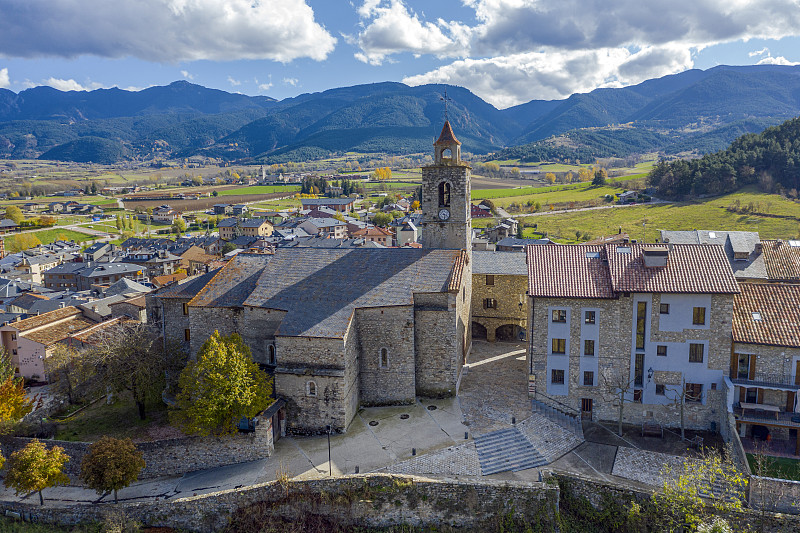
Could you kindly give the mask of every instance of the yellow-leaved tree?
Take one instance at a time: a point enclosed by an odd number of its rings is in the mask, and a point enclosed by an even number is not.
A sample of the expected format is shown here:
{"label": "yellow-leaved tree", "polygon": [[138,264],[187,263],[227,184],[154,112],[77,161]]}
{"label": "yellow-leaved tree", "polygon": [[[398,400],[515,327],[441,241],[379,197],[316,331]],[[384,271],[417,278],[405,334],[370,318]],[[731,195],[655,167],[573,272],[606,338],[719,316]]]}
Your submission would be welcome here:
{"label": "yellow-leaved tree", "polygon": [[24,388],[23,379],[14,377],[14,368],[9,355],[5,350],[0,353],[0,435],[6,432],[17,422],[26,415],[31,412],[34,406],[34,400],[27,398]]}
{"label": "yellow-leaved tree", "polygon": [[126,487],[138,479],[138,475],[146,466],[143,457],[143,452],[137,449],[130,438],[126,439],[118,439],[104,435],[100,440],[90,445],[88,452],[81,464],[80,479],[90,488],[96,490],[98,494],[113,491],[115,504],[118,502],[118,490]]}
{"label": "yellow-leaved tree", "polygon": [[237,333],[224,337],[216,330],[201,347],[195,360],[190,361],[181,374],[178,383],[180,391],[177,396],[178,410],[172,413],[173,421],[185,431],[201,435],[230,435],[237,431],[236,423],[244,417],[252,418],[264,410],[275,400],[271,398],[273,387],[271,379],[252,359],[251,351]]}
{"label": "yellow-leaved tree", "polygon": [[38,492],[40,499],[40,504],[44,506],[42,491],[43,489],[69,483],[69,479],[63,471],[64,465],[70,459],[62,447],[55,446],[48,450],[45,444],[34,438],[23,448],[11,454],[8,461],[6,477],[4,482],[6,486],[14,489],[17,495],[33,492]]}

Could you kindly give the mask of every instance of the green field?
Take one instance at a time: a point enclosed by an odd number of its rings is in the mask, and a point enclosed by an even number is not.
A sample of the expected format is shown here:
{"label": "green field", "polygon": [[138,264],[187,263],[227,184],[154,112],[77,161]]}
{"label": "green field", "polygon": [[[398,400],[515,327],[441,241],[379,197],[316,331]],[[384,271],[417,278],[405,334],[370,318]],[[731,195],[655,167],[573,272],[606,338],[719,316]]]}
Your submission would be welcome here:
{"label": "green field", "polygon": [[[36,236],[42,244],[48,244],[58,240],[73,240],[77,242],[81,242],[89,240],[93,240],[93,236],[87,234],[65,229],[50,229],[33,232],[32,235]],[[5,242],[5,246],[7,250],[11,249],[18,235],[9,235],[4,238]]]}
{"label": "green field", "polygon": [[217,191],[219,196],[239,195],[260,194],[269,194],[279,192],[300,192],[300,185],[267,185],[265,186],[251,186]]}
{"label": "green field", "polygon": [[[766,457],[766,465],[765,463],[766,472],[760,475],[771,477],[800,481],[800,460],[796,459],[781,457]],[[756,458],[753,454],[747,453],[747,459],[752,472],[756,474],[757,469]]]}
{"label": "green field", "polygon": [[[768,202],[764,195],[752,193],[735,193],[700,203],[676,204],[645,204],[633,206],[524,217],[527,226],[538,224],[537,231],[546,233],[551,238],[560,242],[575,242],[577,232],[581,233],[581,241],[593,238],[615,234],[620,230],[627,233],[634,239],[642,239],[644,235],[648,243],[660,237],[658,230],[688,230],[705,229],[751,231],[759,232],[762,239],[788,239],[797,237],[800,225],[796,219],[774,218],[751,214],[730,213],[726,208],[734,198],[744,199],[761,198],[762,205]],[[800,204],[782,198],[776,195],[766,195],[772,203],[772,212],[800,217]],[[528,227],[524,236],[533,235],[533,229]],[[486,225],[485,219],[478,224]]]}
{"label": "green field", "polygon": [[606,194],[615,194],[623,190],[615,187],[596,187],[587,182],[577,184],[558,185],[546,187],[526,187],[506,189],[489,189],[473,190],[471,196],[473,200],[514,198],[507,200],[502,200],[494,203],[498,205],[521,201],[525,202],[529,199],[540,202],[543,204],[576,201],[598,198]]}

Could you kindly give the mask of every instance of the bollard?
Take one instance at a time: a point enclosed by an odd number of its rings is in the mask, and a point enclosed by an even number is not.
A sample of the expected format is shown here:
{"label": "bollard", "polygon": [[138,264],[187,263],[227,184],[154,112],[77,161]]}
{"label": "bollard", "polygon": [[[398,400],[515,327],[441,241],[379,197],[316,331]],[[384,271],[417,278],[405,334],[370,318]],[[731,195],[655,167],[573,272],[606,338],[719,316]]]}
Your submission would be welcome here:
{"label": "bollard", "polygon": [[416,456],[416,448],[412,448],[412,456]]}
{"label": "bollard", "polygon": [[516,420],[515,417],[512,416],[512,425],[515,425],[516,424]]}
{"label": "bollard", "polygon": [[355,466],[355,474],[359,474],[359,466]]}
{"label": "bollard", "polygon": [[469,439],[469,435],[468,432],[465,432],[465,440],[468,440]]}

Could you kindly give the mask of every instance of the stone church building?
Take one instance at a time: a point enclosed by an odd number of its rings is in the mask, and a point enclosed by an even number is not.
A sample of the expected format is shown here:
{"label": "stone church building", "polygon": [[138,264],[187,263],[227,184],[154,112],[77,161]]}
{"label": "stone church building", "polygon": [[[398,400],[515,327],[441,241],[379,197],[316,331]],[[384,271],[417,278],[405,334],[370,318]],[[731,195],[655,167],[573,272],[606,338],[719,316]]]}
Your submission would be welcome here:
{"label": "stone church building", "polygon": [[460,144],[447,121],[435,145],[435,164],[422,168],[423,249],[365,249],[279,248],[270,254],[239,254],[219,270],[163,289],[148,299],[149,317],[161,325],[165,339],[184,343],[192,357],[215,329],[225,335],[237,332],[251,349],[255,360],[274,369],[276,395],[287,402],[286,432],[297,434],[321,433],[330,424],[335,431],[345,431],[360,405],[412,404],[416,396],[454,396],[470,346],[471,262],[470,166],[460,160]]}

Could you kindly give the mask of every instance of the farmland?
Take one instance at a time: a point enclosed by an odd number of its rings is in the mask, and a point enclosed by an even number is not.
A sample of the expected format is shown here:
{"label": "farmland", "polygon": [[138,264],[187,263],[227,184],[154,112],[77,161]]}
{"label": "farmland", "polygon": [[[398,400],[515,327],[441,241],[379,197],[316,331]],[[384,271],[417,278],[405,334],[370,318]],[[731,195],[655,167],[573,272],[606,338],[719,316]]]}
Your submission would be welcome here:
{"label": "farmland", "polygon": [[160,201],[150,201],[144,200],[132,201],[124,200],[125,209],[132,210],[140,208],[145,210],[150,207],[156,207],[162,204],[167,204],[178,211],[182,212],[203,211],[210,209],[214,204],[223,203],[233,204],[259,202],[280,198],[284,198],[293,194],[289,192],[283,193],[253,194],[240,194],[224,196],[224,201],[214,196],[195,200],[177,198]]}

